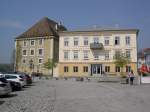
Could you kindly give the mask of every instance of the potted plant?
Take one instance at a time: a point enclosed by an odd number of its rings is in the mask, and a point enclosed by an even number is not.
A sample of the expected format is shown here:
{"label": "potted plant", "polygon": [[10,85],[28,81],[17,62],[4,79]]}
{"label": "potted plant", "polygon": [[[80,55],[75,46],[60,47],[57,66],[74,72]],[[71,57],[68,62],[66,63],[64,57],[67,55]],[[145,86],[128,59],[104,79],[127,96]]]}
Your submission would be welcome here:
{"label": "potted plant", "polygon": [[123,84],[127,84],[128,83],[128,79],[126,75],[124,74],[123,73],[120,77],[120,83]]}

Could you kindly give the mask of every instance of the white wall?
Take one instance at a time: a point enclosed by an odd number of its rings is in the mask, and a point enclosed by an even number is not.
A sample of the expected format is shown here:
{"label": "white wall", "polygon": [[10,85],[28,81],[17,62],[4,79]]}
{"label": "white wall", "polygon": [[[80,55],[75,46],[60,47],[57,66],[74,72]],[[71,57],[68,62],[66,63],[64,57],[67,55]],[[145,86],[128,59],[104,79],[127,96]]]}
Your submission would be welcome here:
{"label": "white wall", "polygon": [[[60,36],[59,51],[60,51],[59,54],[59,61],[62,62],[67,61],[65,60],[64,59],[64,50],[66,50],[70,51],[70,58],[71,59],[67,60],[69,62],[75,62],[73,61],[78,62],[76,61],[81,62],[85,62],[85,59],[84,61],[83,58],[83,50],[89,50],[89,60],[86,60],[88,62],[92,62],[90,61],[94,62],[93,53],[92,55],[93,50],[90,49],[90,43],[94,42],[93,41],[93,38],[95,37],[99,37],[99,42],[104,44],[104,37],[106,36],[100,35],[102,36],[81,36],[83,35],[78,36],[78,34],[74,36],[72,36],[66,34],[64,34],[68,36]],[[102,53],[101,54],[101,60],[98,60],[98,61],[103,62],[111,62],[113,61],[113,57],[116,49],[121,50],[125,52],[127,48],[128,49],[132,50],[131,51],[131,61],[133,62],[137,62],[137,47],[136,38],[136,34],[118,34],[120,33],[116,34],[116,33],[109,36],[110,38],[109,43],[111,44],[108,46],[104,46],[104,50],[99,50],[98,52]],[[73,57],[73,50],[78,50],[79,52],[79,58],[78,60],[74,60]],[[120,38],[120,45],[116,46],[114,46],[114,42],[115,36],[119,36]],[[131,39],[130,42],[131,43],[130,46],[127,46],[125,43],[125,38],[126,36],[130,36]],[[109,56],[110,58],[110,60],[105,60],[105,56],[104,54],[105,50],[110,50]],[[64,47],[64,38],[67,37],[69,38],[69,45],[68,47]],[[84,41],[84,37],[88,37],[89,39],[89,45],[87,46],[82,45],[85,43],[83,43]],[[79,39],[79,44],[78,46],[74,46],[74,37],[78,37]],[[97,63],[97,59],[96,61]]]}

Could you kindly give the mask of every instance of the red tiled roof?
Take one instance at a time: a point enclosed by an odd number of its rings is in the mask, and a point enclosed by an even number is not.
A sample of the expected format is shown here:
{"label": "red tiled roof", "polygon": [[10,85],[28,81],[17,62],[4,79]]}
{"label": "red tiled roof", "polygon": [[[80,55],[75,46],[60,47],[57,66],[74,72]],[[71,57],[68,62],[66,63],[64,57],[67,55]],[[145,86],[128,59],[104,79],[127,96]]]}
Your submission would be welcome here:
{"label": "red tiled roof", "polygon": [[58,31],[62,31],[67,29],[62,25],[58,25],[58,23],[54,21],[49,19],[50,18],[45,17],[42,19],[30,28],[25,32],[16,38],[16,39],[23,38],[39,37],[48,36],[58,36],[58,32],[56,30],[56,23],[58,26]]}

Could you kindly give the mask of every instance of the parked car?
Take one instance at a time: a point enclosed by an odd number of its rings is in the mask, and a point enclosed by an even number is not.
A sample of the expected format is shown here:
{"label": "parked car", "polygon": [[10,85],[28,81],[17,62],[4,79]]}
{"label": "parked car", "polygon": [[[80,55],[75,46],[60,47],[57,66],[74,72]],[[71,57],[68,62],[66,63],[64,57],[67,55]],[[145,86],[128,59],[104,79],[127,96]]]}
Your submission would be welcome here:
{"label": "parked car", "polygon": [[10,84],[4,77],[0,77],[0,96],[3,95],[9,95],[7,94],[11,93],[12,90]]}
{"label": "parked car", "polygon": [[22,87],[20,83],[18,82],[13,81],[9,81],[12,89],[12,91],[22,90]]}
{"label": "parked car", "polygon": [[26,85],[32,84],[32,80],[31,75],[30,77],[27,73],[21,72],[17,72],[17,74],[22,75],[26,83]]}
{"label": "parked car", "polygon": [[19,74],[4,74],[5,78],[9,81],[12,81],[20,83],[22,87],[24,87],[26,83],[26,82],[23,76]]}
{"label": "parked car", "polygon": [[27,74],[25,74],[26,78],[26,81],[27,85],[30,84],[32,84],[32,78]]}

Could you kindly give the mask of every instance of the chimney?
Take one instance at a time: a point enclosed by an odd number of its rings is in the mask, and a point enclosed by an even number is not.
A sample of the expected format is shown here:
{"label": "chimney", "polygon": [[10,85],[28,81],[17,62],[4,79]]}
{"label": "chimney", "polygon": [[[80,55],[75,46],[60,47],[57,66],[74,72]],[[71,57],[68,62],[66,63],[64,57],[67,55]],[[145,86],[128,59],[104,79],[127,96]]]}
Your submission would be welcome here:
{"label": "chimney", "polygon": [[62,24],[61,20],[59,23],[59,26],[63,25]]}
{"label": "chimney", "polygon": [[55,27],[56,31],[58,31],[58,24],[56,22]]}

